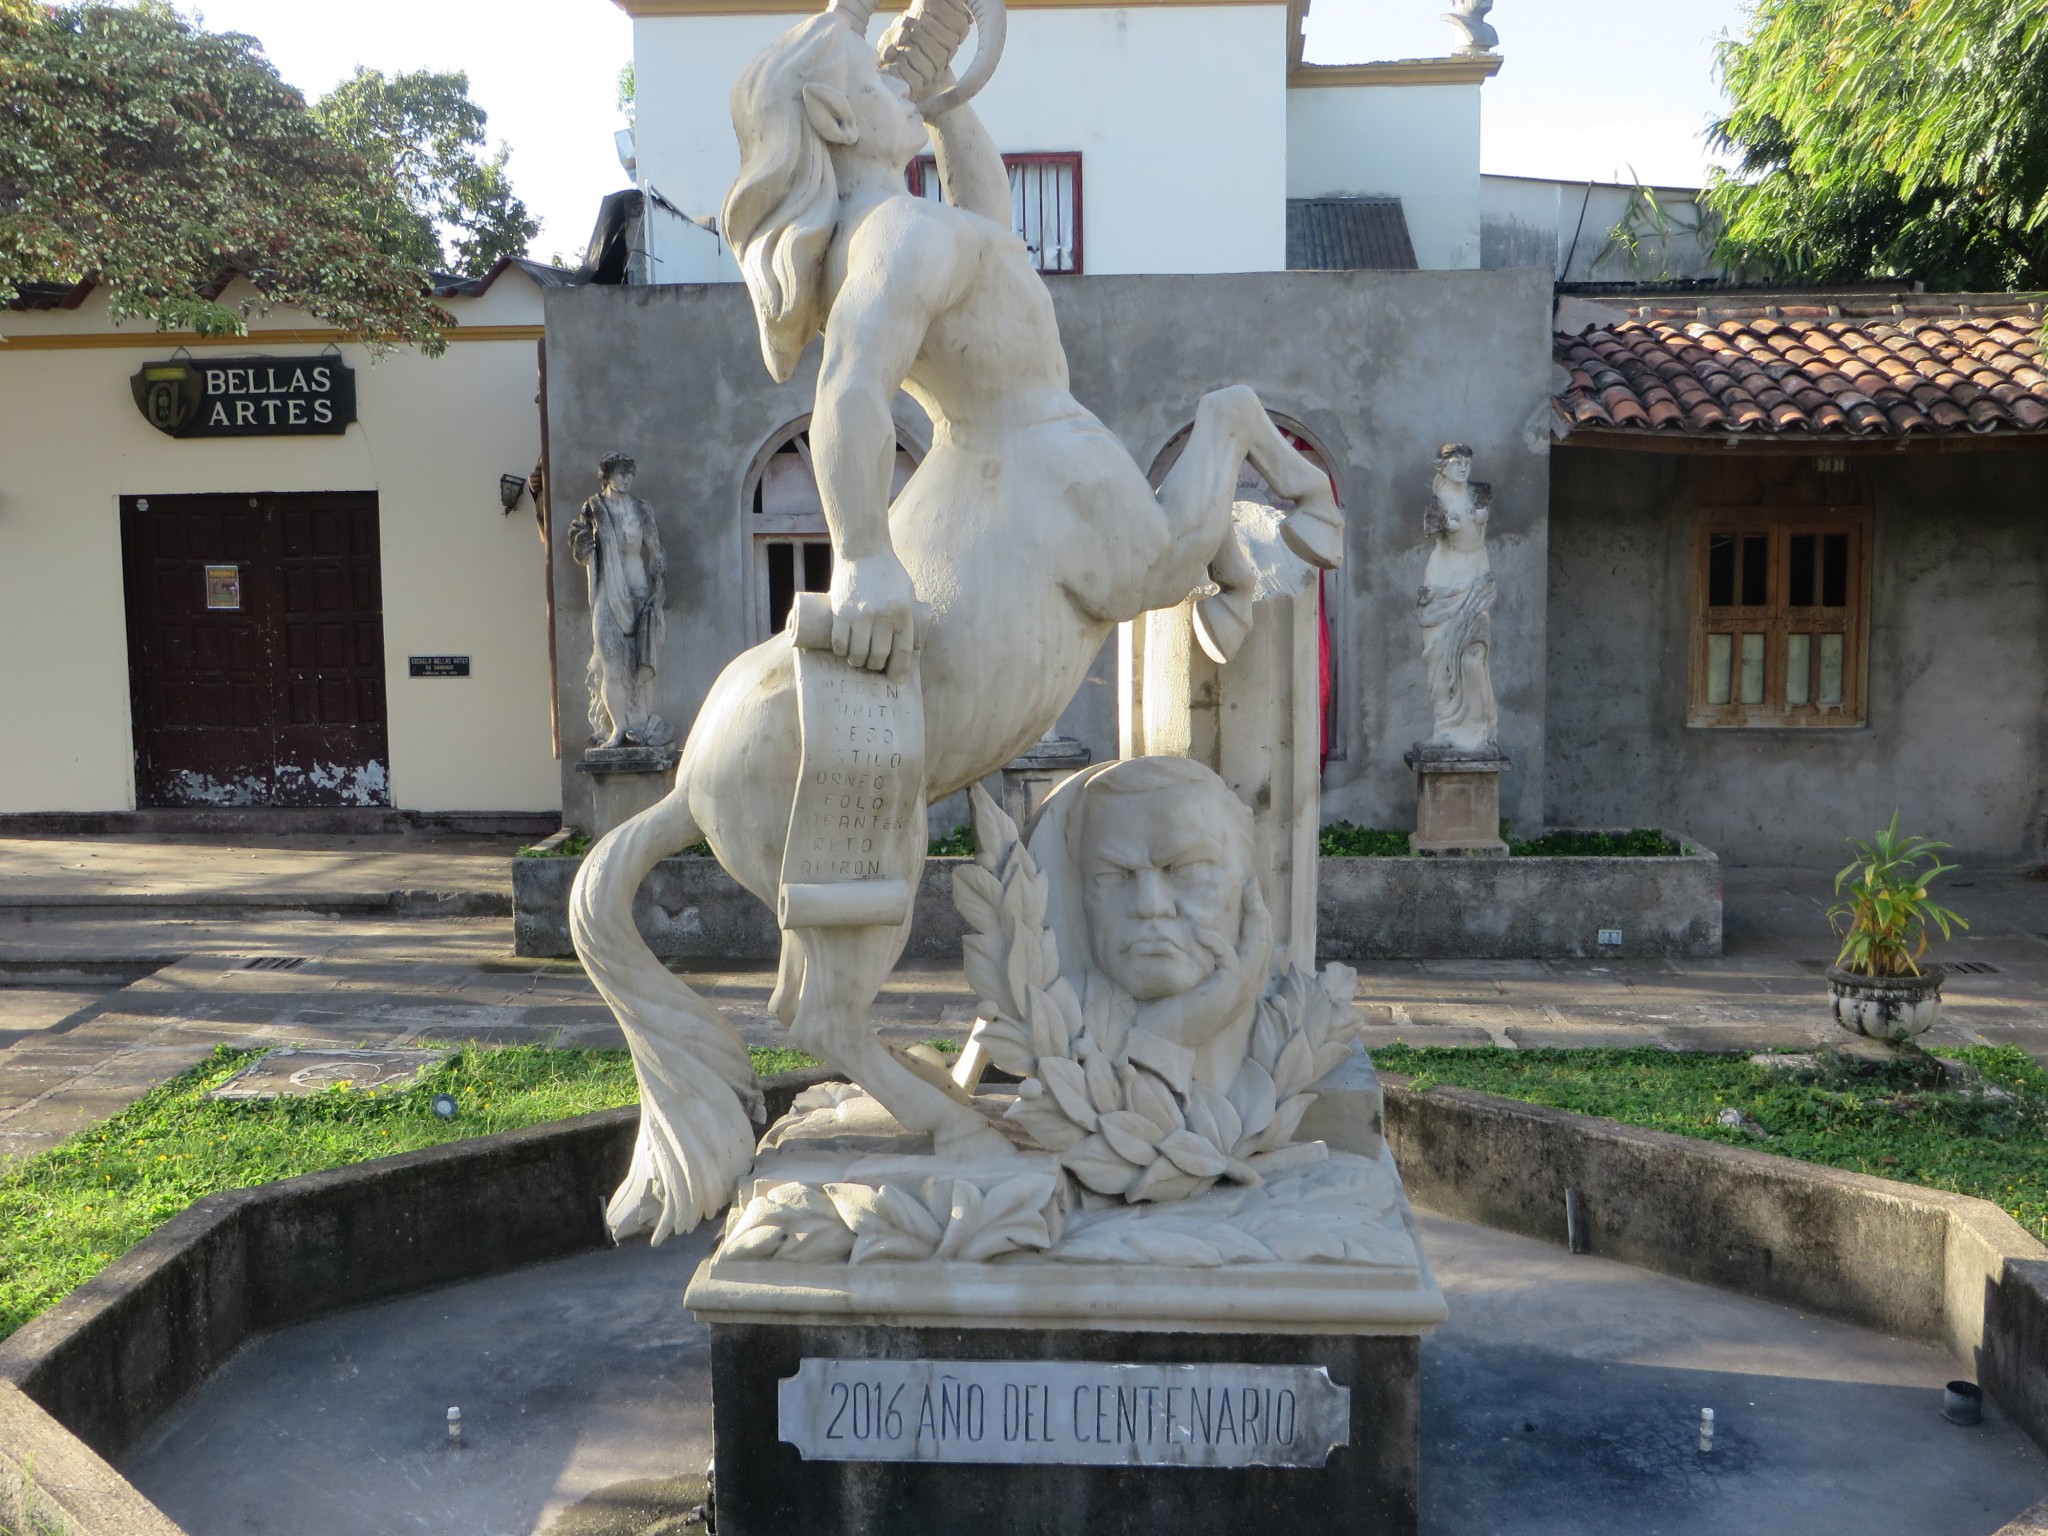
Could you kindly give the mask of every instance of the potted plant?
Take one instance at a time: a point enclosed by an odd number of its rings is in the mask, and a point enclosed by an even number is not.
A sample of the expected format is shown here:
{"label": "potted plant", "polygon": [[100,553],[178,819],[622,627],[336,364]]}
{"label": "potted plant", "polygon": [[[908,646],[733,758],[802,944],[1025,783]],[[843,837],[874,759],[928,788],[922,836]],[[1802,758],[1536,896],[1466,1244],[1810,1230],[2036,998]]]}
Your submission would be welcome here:
{"label": "potted plant", "polygon": [[1948,939],[1953,928],[1968,928],[1961,916],[1929,899],[1928,886],[1934,878],[1957,867],[1940,861],[1939,852],[1950,845],[1899,833],[1897,813],[1870,843],[1856,842],[1858,856],[1835,876],[1834,891],[1839,900],[1827,912],[1831,925],[1844,941],[1833,965],[1828,968],[1831,1010],[1837,1024],[1856,1033],[1902,1045],[1924,1032],[1940,1018],[1940,972],[1923,972],[1918,962],[1928,949],[1930,925]]}

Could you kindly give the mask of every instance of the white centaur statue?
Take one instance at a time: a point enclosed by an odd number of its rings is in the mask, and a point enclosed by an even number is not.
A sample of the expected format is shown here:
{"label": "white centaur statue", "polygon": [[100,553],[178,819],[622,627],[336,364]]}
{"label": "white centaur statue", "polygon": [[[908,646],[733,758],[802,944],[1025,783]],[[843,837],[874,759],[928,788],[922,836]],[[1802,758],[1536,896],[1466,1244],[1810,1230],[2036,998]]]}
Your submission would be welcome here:
{"label": "white centaur statue", "polygon": [[1490,675],[1491,615],[1497,591],[1486,546],[1491,487],[1470,479],[1474,456],[1469,446],[1453,444],[1441,448],[1424,527],[1434,541],[1416,602],[1433,715],[1432,736],[1417,748],[1422,757],[1499,758],[1498,713]]}
{"label": "white centaur statue", "polygon": [[[1245,460],[1294,506],[1281,531],[1296,553],[1325,569],[1340,562],[1342,522],[1325,475],[1285,442],[1250,389],[1224,389],[1199,400],[1189,445],[1156,495],[1120,440],[1073,398],[1049,293],[1010,226],[1010,190],[1002,159],[965,101],[994,71],[1005,31],[1001,0],[919,0],[876,49],[864,40],[874,0],[844,0],[784,33],[746,68],[732,95],[742,166],[725,204],[722,228],[741,260],[770,373],[785,380],[815,337],[824,342],[810,442],[837,563],[830,598],[829,652],[922,692],[923,804],[970,784],[1015,757],[1052,727],[1115,625],[1214,585],[1195,617],[1206,648],[1225,657],[1246,634],[1256,574],[1232,532],[1232,499]],[[796,645],[786,633],[735,658],[711,689],[683,751],[672,793],[601,841],[581,868],[571,901],[572,934],[587,970],[618,1016],[634,1051],[644,1106],[634,1165],[609,1208],[614,1234],[683,1232],[727,1203],[755,1148],[746,1110],[757,1092],[745,1045],[723,1016],[661,966],[634,929],[632,895],[656,862],[705,838],[738,882],[772,905],[784,891],[784,862],[803,753]],[[1015,1145],[937,1074],[879,1042],[867,1023],[870,1003],[907,941],[909,914],[887,926],[795,925],[787,907],[775,1007],[801,1047],[837,1067],[944,1157],[1012,1157]],[[900,387],[918,400],[933,421],[933,448],[892,505],[893,398]],[[909,196],[904,170],[933,141],[946,202]],[[921,812],[897,872],[915,891],[925,835]],[[974,65],[954,84],[946,70],[972,24],[981,34]]]}

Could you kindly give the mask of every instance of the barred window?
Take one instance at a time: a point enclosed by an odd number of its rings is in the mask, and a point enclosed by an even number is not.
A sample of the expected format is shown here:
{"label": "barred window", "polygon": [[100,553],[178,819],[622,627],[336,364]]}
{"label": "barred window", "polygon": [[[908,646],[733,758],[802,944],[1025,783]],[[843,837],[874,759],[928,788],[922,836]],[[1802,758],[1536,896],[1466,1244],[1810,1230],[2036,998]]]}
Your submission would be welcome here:
{"label": "barred window", "polygon": [[[1047,273],[1076,274],[1083,272],[1082,251],[1081,155],[1075,152],[1004,155],[1003,160],[1009,174],[1012,208],[1011,225],[1024,241],[1037,270]],[[942,194],[934,156],[924,156],[908,167],[911,192],[939,201]]]}
{"label": "barred window", "polygon": [[[761,457],[745,493],[753,555],[752,608],[756,641],[764,640],[784,629],[797,592],[828,592],[833,574],[833,552],[813,466],[807,417],[770,440],[774,446]],[[917,455],[900,437],[890,494],[893,502],[916,468]]]}

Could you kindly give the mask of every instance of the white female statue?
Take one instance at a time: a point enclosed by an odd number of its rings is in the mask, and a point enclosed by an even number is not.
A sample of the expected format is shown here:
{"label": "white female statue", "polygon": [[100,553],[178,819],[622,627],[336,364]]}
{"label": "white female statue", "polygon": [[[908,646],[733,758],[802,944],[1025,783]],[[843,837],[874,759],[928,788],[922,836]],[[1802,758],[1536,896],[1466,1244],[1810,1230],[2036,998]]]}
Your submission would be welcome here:
{"label": "white female statue", "polygon": [[601,458],[601,491],[586,500],[568,529],[572,556],[587,568],[593,646],[588,667],[589,715],[593,745],[605,750],[629,744],[665,748],[673,739],[673,730],[651,709],[651,695],[665,632],[665,559],[656,522],[645,502],[630,493],[638,466],[630,454],[615,451]]}
{"label": "white female statue", "polygon": [[[864,38],[875,0],[836,0],[832,8],[789,29],[746,67],[731,98],[742,163],[721,218],[753,299],[768,371],[787,380],[814,337],[824,340],[810,442],[836,561],[830,599],[832,650],[852,665],[903,677],[920,658],[927,799],[943,797],[1011,760],[1053,725],[1116,624],[1216,585],[1196,610],[1201,642],[1221,661],[1247,633],[1255,572],[1232,534],[1231,501],[1246,459],[1294,506],[1282,534],[1302,557],[1329,568],[1341,560],[1342,521],[1325,475],[1286,443],[1250,389],[1224,389],[1200,400],[1188,447],[1156,495],[1122,443],[1073,397],[1048,290],[1010,226],[1010,186],[999,152],[964,101],[992,72],[1005,33],[1001,0],[919,0],[875,50]],[[634,929],[632,895],[656,862],[705,838],[741,885],[774,903],[802,757],[793,643],[784,634],[735,658],[711,689],[686,743],[671,795],[602,840],[580,871],[570,904],[575,946],[633,1045],[644,1111],[633,1167],[608,1211],[614,1234],[683,1232],[724,1205],[754,1149],[745,1107],[757,1092],[744,1044],[722,1015],[661,966]],[[1010,1146],[972,1106],[872,1035],[866,1012],[908,938],[909,917],[898,926],[786,930],[774,1005],[801,1047],[833,1063],[944,1156],[1010,1156]],[[900,387],[931,416],[934,447],[892,505],[893,400]],[[933,140],[946,202],[909,196],[904,171]],[[981,33],[976,60],[956,86],[946,69],[972,24]],[[908,881],[916,889],[922,827]]]}
{"label": "white female statue", "polygon": [[1470,479],[1474,456],[1469,446],[1451,443],[1440,450],[1424,529],[1434,539],[1417,602],[1433,716],[1433,735],[1416,750],[1420,758],[1499,758],[1497,708],[1490,677],[1491,615],[1496,589],[1485,541],[1490,511],[1491,487]]}

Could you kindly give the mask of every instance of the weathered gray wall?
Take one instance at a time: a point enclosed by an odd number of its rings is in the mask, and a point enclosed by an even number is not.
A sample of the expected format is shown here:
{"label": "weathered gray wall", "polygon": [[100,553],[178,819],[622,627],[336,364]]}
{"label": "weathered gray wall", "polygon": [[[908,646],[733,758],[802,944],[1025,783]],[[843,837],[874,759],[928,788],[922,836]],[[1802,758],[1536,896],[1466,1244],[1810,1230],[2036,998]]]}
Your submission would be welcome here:
{"label": "weathered gray wall", "polygon": [[[1413,825],[1414,784],[1400,754],[1429,728],[1429,707],[1411,608],[1427,550],[1421,524],[1436,447],[1450,439],[1474,445],[1480,477],[1494,485],[1495,664],[1505,747],[1515,766],[1503,786],[1503,809],[1519,827],[1543,823],[1544,613],[1547,575],[1549,288],[1542,272],[1430,271],[1060,279],[1051,284],[1078,397],[1118,433],[1144,467],[1188,424],[1202,392],[1236,382],[1254,386],[1271,409],[1301,423],[1330,460],[1351,520],[1350,558],[1335,587],[1342,735],[1326,778],[1325,815],[1385,826]],[[548,295],[548,403],[565,820],[588,825],[589,779],[574,771],[584,740],[588,613],[581,570],[566,558],[566,525],[597,484],[596,459],[616,447],[639,455],[639,491],[657,507],[669,558],[667,652],[661,672],[661,708],[685,728],[721,666],[750,642],[750,553],[740,498],[749,467],[774,433],[811,409],[817,348],[790,384],[774,386],[762,366],[747,297],[737,285],[561,289]],[[1063,725],[1107,757],[1115,753],[1114,667],[1100,668]],[[923,422],[906,399],[900,420],[921,441]]]}
{"label": "weathered gray wall", "polygon": [[1552,454],[1548,810],[1560,825],[1678,827],[1737,863],[1835,863],[1846,859],[1845,837],[1866,837],[1899,809],[1907,829],[1954,843],[1963,857],[2006,861],[2039,854],[2043,843],[2044,681],[2048,667],[2048,451],[1990,449],[1857,459],[1874,510],[1867,727],[1841,730],[1725,730],[1685,726],[1691,512],[1705,468],[1701,457],[1561,446]]}

